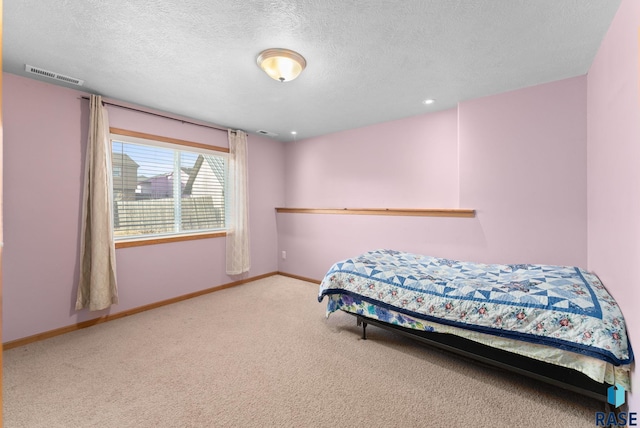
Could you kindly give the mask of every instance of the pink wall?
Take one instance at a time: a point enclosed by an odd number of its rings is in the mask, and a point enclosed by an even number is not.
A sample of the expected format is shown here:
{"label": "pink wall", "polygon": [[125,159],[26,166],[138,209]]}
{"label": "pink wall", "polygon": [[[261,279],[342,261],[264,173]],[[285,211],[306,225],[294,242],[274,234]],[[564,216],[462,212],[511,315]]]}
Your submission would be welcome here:
{"label": "pink wall", "polygon": [[[457,111],[453,110],[409,118],[287,144],[285,148],[286,207],[298,208],[458,208],[458,168]],[[412,251],[438,251],[442,254],[452,254],[478,237],[473,219],[417,218],[300,214],[278,214],[278,244],[280,251],[287,251],[287,260],[280,259],[279,270],[319,280],[334,261],[374,248],[390,247]],[[451,232],[460,237],[458,241],[451,241]]]}
{"label": "pink wall", "polygon": [[[620,305],[625,317],[636,353],[640,352],[640,273],[638,269],[640,257],[640,106],[639,70],[640,3],[636,0],[623,0],[588,74],[588,268],[598,274]],[[636,369],[631,380],[636,392],[630,396],[630,410],[640,412],[640,377]]]}
{"label": "pink wall", "polygon": [[582,76],[465,102],[459,105],[460,175],[460,202],[463,206],[477,209],[478,220],[486,238],[483,248],[479,248],[473,259],[488,262],[518,262],[573,265],[586,267],[586,77]]}
{"label": "pink wall", "polygon": [[288,207],[354,207],[473,208],[478,210],[476,219],[453,218],[278,214],[279,250],[287,252],[287,259],[279,262],[280,271],[320,279],[334,261],[376,248],[390,248],[459,259],[490,262],[521,262],[578,265],[586,267],[586,78],[580,77],[463,103],[458,109],[391,122],[303,141],[286,146],[286,199]]}
{"label": "pink wall", "polygon": [[[3,340],[9,341],[69,325],[109,313],[115,313],[237,280],[225,274],[225,238],[219,238],[122,249],[117,249],[117,261],[120,303],[107,311],[93,312],[73,310],[77,290],[82,179],[82,172],[88,123],[88,101],[79,99],[84,93],[5,73],[3,98],[4,118],[4,218],[5,240],[3,271]],[[251,248],[252,266],[249,277],[277,270],[277,234],[274,208],[284,203],[284,161],[283,144],[269,139],[250,135],[249,140],[249,173]],[[111,126],[226,147],[226,133],[118,108],[109,108]]]}
{"label": "pink wall", "polygon": [[[418,116],[287,144],[285,150],[286,203],[288,207],[331,208],[425,208],[458,208],[457,111],[453,110]],[[475,233],[473,219],[428,218],[420,217],[406,218],[383,216],[366,216],[278,214],[279,250],[288,252],[286,260],[281,259],[279,266],[281,271],[320,280],[331,264],[337,260],[374,248],[390,247],[412,251],[423,251],[456,254],[454,250],[482,238]],[[462,238],[456,242],[450,241],[451,230]],[[465,235],[458,234],[460,228],[468,231]]]}
{"label": "pink wall", "polygon": [[319,207],[336,208],[379,207],[390,208],[457,207],[458,201],[457,147],[456,132],[456,111],[455,109],[429,115],[424,115],[342,132],[292,143],[286,145],[286,202],[288,207]]}

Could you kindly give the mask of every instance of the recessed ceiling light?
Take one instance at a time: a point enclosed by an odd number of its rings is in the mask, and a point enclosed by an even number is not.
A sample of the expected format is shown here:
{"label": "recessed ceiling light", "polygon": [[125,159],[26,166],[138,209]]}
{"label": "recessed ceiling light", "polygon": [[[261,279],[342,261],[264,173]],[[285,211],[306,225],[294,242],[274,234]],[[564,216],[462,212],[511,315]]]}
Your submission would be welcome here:
{"label": "recessed ceiling light", "polygon": [[295,131],[291,131],[292,136],[293,135],[297,135],[297,132]]}
{"label": "recessed ceiling light", "polygon": [[432,104],[436,101],[433,99],[427,99],[422,102],[426,105],[428,105]]}

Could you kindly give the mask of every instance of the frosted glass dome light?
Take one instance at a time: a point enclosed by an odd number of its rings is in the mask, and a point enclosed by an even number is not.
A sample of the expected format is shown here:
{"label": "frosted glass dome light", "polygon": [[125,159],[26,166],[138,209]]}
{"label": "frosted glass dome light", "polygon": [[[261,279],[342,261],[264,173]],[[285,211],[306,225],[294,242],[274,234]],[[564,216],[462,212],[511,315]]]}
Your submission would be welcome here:
{"label": "frosted glass dome light", "polygon": [[281,82],[286,82],[296,79],[306,66],[306,60],[299,53],[286,49],[274,48],[262,51],[257,58],[257,64],[262,69],[272,78]]}

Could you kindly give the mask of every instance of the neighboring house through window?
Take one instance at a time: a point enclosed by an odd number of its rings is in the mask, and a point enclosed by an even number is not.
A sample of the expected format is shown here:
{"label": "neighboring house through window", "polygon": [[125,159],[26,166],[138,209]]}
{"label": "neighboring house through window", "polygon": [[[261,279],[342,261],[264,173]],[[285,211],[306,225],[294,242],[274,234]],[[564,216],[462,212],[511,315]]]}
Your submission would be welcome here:
{"label": "neighboring house through window", "polygon": [[114,200],[135,200],[135,191],[137,180],[137,172],[139,165],[127,155],[123,153],[113,153],[112,156],[113,182]]}

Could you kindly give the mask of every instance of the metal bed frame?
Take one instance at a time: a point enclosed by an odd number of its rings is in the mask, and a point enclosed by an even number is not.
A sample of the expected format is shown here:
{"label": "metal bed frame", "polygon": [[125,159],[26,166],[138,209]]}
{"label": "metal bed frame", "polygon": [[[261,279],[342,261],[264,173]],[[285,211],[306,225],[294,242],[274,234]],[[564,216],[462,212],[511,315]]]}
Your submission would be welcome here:
{"label": "metal bed frame", "polygon": [[614,409],[607,401],[607,390],[609,385],[595,381],[587,376],[575,370],[555,365],[503,350],[495,348],[464,338],[450,334],[414,330],[367,317],[362,315],[343,311],[356,317],[358,326],[362,326],[362,339],[366,340],[366,327],[370,324],[381,328],[413,339],[425,344],[457,354],[488,365],[513,372],[604,402],[606,411],[618,412],[622,409]]}

